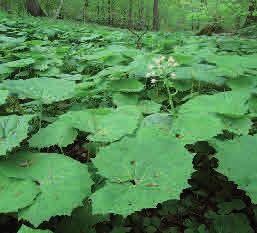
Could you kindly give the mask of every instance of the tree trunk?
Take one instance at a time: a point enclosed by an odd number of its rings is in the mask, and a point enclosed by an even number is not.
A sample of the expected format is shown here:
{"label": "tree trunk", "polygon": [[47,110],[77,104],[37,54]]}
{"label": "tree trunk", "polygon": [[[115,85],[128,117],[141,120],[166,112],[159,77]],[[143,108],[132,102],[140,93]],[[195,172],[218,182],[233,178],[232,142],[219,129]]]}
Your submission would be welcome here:
{"label": "tree trunk", "polygon": [[100,20],[100,1],[98,0],[97,5],[97,20],[98,24],[100,22],[99,18]]}
{"label": "tree trunk", "polygon": [[138,28],[141,30],[143,30],[145,25],[144,12],[144,0],[139,0],[139,4],[138,15],[139,19],[138,20],[139,23]]}
{"label": "tree trunk", "polygon": [[42,17],[46,16],[46,15],[42,9],[38,1],[39,0],[26,0],[25,5],[26,8],[28,12],[29,13],[33,16],[38,17]]}
{"label": "tree trunk", "polygon": [[56,11],[55,18],[56,20],[59,16],[61,12],[61,10],[63,6],[64,0],[60,0],[59,6],[57,10]]}
{"label": "tree trunk", "polygon": [[250,0],[248,11],[248,13],[244,26],[248,26],[254,23],[256,23],[257,25],[257,16],[255,15],[254,14],[255,11],[257,11],[257,1],[255,0]]}
{"label": "tree trunk", "polygon": [[158,31],[160,29],[159,14],[159,0],[154,0],[153,15],[153,29],[154,31]]}
{"label": "tree trunk", "polygon": [[108,0],[108,25],[111,25],[112,20],[111,7],[111,0]]}
{"label": "tree trunk", "polygon": [[1,8],[5,10],[7,13],[10,9],[10,2],[7,1],[9,0],[0,2]]}
{"label": "tree trunk", "polygon": [[134,27],[132,26],[133,24],[132,18],[133,10],[133,0],[129,0],[129,4],[128,15],[128,27],[130,28]]}
{"label": "tree trunk", "polygon": [[[85,0],[84,5],[84,23],[87,21],[88,17],[87,16],[87,12],[89,5],[89,0]],[[99,5],[99,0],[98,3]]]}

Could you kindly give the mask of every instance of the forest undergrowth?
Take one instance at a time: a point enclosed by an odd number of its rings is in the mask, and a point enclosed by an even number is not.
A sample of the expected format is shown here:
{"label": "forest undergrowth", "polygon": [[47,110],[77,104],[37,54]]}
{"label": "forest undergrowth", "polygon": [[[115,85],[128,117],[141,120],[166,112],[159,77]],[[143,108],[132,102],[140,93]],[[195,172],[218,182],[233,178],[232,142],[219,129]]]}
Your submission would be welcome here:
{"label": "forest undergrowth", "polygon": [[147,32],[137,47],[134,35],[128,31],[93,25],[78,25],[66,22],[12,17],[1,14],[0,23],[0,212],[1,232],[6,233],[110,233],[160,233],[257,233],[257,71],[257,45],[256,36],[248,30],[242,30],[236,35],[196,36],[189,32],[179,33]]}

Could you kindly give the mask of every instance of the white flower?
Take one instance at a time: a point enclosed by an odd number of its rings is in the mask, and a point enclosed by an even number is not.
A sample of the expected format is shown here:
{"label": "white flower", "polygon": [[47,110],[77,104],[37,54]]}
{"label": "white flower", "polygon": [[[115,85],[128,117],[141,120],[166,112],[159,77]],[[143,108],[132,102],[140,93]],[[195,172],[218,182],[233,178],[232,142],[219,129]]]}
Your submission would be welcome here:
{"label": "white flower", "polygon": [[157,80],[153,78],[152,80],[151,78],[151,83],[154,84],[158,81]]}
{"label": "white flower", "polygon": [[149,65],[148,68],[149,70],[153,70],[154,66],[153,65]]}
{"label": "white flower", "polygon": [[160,65],[161,61],[159,58],[155,58],[157,59],[154,59],[154,63],[158,65]]}
{"label": "white flower", "polygon": [[171,57],[169,57],[168,62],[172,64],[176,61],[174,59],[171,55]]}
{"label": "white flower", "polygon": [[161,55],[163,56],[160,56],[159,60],[162,61],[166,60],[165,59],[165,56]]}
{"label": "white flower", "polygon": [[176,77],[176,73],[171,73],[171,78],[175,79]]}
{"label": "white flower", "polygon": [[146,76],[147,78],[152,77],[157,75],[152,71],[152,72],[147,73]]}
{"label": "white flower", "polygon": [[147,73],[146,76],[147,78],[151,77],[151,73]]}
{"label": "white flower", "polygon": [[175,62],[173,65],[174,67],[179,66],[179,63]]}

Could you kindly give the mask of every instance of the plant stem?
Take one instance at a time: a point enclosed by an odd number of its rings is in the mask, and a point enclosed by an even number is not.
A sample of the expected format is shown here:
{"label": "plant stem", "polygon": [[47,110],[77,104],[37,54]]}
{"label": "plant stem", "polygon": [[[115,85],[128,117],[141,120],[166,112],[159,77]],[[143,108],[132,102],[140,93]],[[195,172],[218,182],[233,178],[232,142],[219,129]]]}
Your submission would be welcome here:
{"label": "plant stem", "polygon": [[171,109],[171,112],[174,113],[174,103],[173,102],[171,93],[169,88],[168,85],[165,85],[167,90],[169,100],[169,104]]}

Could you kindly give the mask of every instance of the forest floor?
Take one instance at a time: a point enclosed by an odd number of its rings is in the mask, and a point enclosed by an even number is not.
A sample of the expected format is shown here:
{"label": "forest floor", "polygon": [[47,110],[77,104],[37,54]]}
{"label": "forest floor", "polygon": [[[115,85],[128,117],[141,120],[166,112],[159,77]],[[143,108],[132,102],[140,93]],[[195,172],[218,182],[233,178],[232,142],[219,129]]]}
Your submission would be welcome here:
{"label": "forest floor", "polygon": [[180,33],[148,32],[136,43],[137,37],[127,30],[91,25],[77,25],[70,22],[43,20],[32,18],[18,18],[1,15],[0,22],[0,176],[1,187],[0,192],[0,227],[2,233],[50,233],[123,233],[128,232],[145,233],[257,233],[257,188],[256,184],[257,170],[257,41],[254,34],[242,29],[242,35],[228,35],[196,36],[189,32]]}

